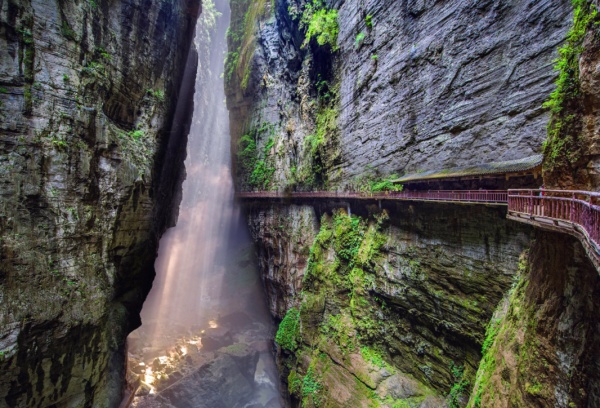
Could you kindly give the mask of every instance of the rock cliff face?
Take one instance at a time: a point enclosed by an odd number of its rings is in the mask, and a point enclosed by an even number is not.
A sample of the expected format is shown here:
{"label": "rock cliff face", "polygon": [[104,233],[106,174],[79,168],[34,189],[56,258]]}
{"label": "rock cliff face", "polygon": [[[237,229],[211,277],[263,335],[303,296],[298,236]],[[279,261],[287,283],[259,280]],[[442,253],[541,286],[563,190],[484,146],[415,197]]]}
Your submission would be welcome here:
{"label": "rock cliff face", "polygon": [[[345,211],[345,205],[332,203],[320,206],[253,206],[248,213],[252,234],[259,244],[259,256],[273,312],[281,320],[292,307],[298,309],[302,329],[298,347],[283,352],[283,377],[305,375],[310,367],[317,373],[323,388],[312,397],[333,406],[367,406],[376,402],[384,404],[391,398],[402,399],[407,403],[442,404],[434,395],[445,395],[458,380],[456,370],[473,374],[477,369],[486,326],[498,302],[510,287],[517,270],[518,258],[530,241],[530,229],[505,220],[503,209],[440,205],[383,204],[382,210],[356,202],[349,205],[355,216],[349,217]],[[372,362],[386,361],[386,366],[380,367]],[[293,393],[293,379],[287,383]],[[399,391],[406,382],[407,391]]]}
{"label": "rock cliff face", "polygon": [[124,375],[125,336],[139,324],[139,310],[154,277],[153,265],[159,236],[174,221],[183,169],[187,126],[185,119],[190,110],[193,82],[182,81],[185,71],[193,81],[196,62],[193,53],[187,58],[200,5],[198,0],[156,1],[46,0],[0,1],[0,305],[0,406],[113,407],[120,401]]}
{"label": "rock cliff face", "polygon": [[571,237],[539,231],[529,253],[523,257],[519,270],[519,277],[506,297],[500,304],[490,324],[483,358],[476,379],[469,406],[494,407],[517,406],[548,407],[594,407],[600,405],[599,344],[598,322],[600,279],[598,272],[589,261],[580,243]]}
{"label": "rock cliff face", "polygon": [[549,125],[548,139],[544,146],[544,178],[548,187],[567,189],[579,189],[596,191],[599,187],[598,163],[599,159],[598,141],[600,132],[598,124],[599,88],[599,77],[598,64],[600,57],[600,38],[596,28],[600,18],[597,13],[598,1],[574,1],[576,11],[572,27],[569,32],[568,41],[561,47],[559,60],[557,65],[560,69],[560,76],[556,88],[548,102],[551,108],[552,115]]}
{"label": "rock cliff face", "polygon": [[[252,2],[232,0],[233,13],[226,76],[238,189],[364,189],[393,174],[520,158],[541,152],[550,113],[557,109],[579,125],[561,129],[565,137],[574,129],[582,130],[577,158],[559,136],[556,150],[550,137],[545,145],[545,182],[550,186],[596,188],[596,134],[597,18],[589,1],[502,2],[355,1],[298,1]],[[272,312],[281,321],[277,337],[282,378],[287,383],[293,406],[474,407],[541,406],[596,406],[599,375],[595,356],[598,274],[588,262],[579,242],[559,234],[542,232],[505,220],[505,210],[440,204],[387,204],[348,202],[261,202],[246,205],[248,221],[255,239]],[[560,46],[573,47],[567,66],[578,88],[557,104],[544,106],[560,73],[552,68]],[[552,150],[571,167],[554,166],[549,157]]]}
{"label": "rock cliff face", "polygon": [[[231,70],[226,79],[233,122],[232,133],[234,147],[244,150],[248,145],[239,139],[246,133],[256,141],[255,161],[243,156],[238,158],[239,182],[241,187],[277,188],[322,186],[336,188],[360,184],[361,179],[494,161],[515,159],[539,153],[546,135],[547,111],[541,107],[554,87],[553,61],[571,23],[571,7],[567,2],[557,1],[499,3],[490,1],[423,2],[374,0],[368,2],[340,1],[327,3],[337,14],[339,29],[336,46],[318,44],[316,39],[304,43],[308,15],[305,1],[275,1],[276,9],[265,3],[265,11],[248,24],[233,18],[230,45],[231,54],[247,55],[248,31],[255,34],[255,51],[245,58],[230,58]],[[232,1],[242,18],[246,9],[242,0]],[[241,177],[249,173],[256,177]]]}

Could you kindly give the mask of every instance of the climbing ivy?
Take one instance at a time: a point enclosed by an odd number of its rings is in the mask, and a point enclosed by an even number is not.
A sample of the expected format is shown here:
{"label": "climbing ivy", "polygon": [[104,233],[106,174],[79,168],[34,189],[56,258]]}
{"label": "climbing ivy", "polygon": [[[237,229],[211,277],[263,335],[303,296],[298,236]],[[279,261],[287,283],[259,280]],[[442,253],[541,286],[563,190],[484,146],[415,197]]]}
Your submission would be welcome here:
{"label": "climbing ivy", "polygon": [[[273,125],[266,123],[258,128],[252,130],[242,136],[237,143],[237,173],[243,185],[250,188],[267,189],[271,183],[275,170],[270,152],[275,143],[274,132]],[[256,141],[260,135],[266,133],[271,134],[263,149],[262,154],[258,150]]]}
{"label": "climbing ivy", "polygon": [[229,51],[226,56],[224,74],[226,86],[229,87],[234,83],[239,84],[242,90],[248,88],[251,71],[251,63],[255,48],[255,33],[258,22],[266,18],[274,8],[271,1],[263,0],[231,0],[232,15],[230,28],[227,32],[228,48]]}

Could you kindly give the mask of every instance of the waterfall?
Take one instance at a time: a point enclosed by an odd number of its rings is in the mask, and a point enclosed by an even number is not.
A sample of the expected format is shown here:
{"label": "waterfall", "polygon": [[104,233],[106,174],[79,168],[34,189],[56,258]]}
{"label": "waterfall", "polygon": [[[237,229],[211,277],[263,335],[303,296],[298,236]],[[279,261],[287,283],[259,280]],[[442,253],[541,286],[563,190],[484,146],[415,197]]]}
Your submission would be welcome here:
{"label": "waterfall", "polygon": [[198,51],[199,65],[195,83],[194,111],[187,152],[186,167],[187,177],[183,185],[183,196],[177,225],[165,233],[160,243],[159,255],[155,264],[157,275],[142,312],[142,326],[129,336],[129,378],[133,383],[138,377],[141,381],[132,406],[143,407],[155,406],[228,408],[237,407],[281,407],[279,383],[272,352],[273,325],[268,312],[246,226],[233,198],[234,189],[231,175],[229,123],[223,86],[223,61],[227,49],[226,32],[229,22],[228,0],[203,1],[203,12],[197,25],[195,43]]}

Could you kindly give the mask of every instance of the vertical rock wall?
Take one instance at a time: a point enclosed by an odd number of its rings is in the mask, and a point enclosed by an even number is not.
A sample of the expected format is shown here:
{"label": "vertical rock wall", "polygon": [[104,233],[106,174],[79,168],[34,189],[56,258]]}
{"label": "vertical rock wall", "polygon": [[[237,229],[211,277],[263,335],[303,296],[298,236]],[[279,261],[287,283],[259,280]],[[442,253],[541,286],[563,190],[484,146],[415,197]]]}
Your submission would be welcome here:
{"label": "vertical rock wall", "polygon": [[[281,343],[280,367],[294,402],[330,406],[392,406],[403,403],[413,406],[438,406],[464,373],[470,379],[477,369],[487,325],[498,302],[512,285],[520,255],[530,243],[532,229],[506,220],[504,209],[436,204],[382,203],[382,210],[374,203],[350,202],[353,218],[346,216],[347,203],[307,205],[256,204],[247,209],[252,234],[258,245],[259,257],[273,315],[283,320],[279,328],[286,326],[286,313],[293,308],[299,311],[300,329],[294,338],[298,345],[292,349]],[[293,383],[309,375],[310,369],[319,385],[314,395]],[[469,391],[466,386],[459,396],[466,399]]]}
{"label": "vertical rock wall", "polygon": [[478,407],[531,406],[538,407],[594,407],[600,405],[599,342],[600,276],[587,257],[580,243],[572,237],[547,232],[539,231],[529,253],[522,260],[518,279],[504,301],[500,304],[488,331],[487,347],[475,383],[469,406]]}
{"label": "vertical rock wall", "polygon": [[[232,1],[233,13],[230,55],[253,51],[244,61],[232,58],[234,68],[226,78],[234,147],[244,151],[248,144],[237,145],[244,134],[256,142],[252,159],[237,156],[239,188],[280,189],[339,188],[359,185],[362,180],[409,172],[521,158],[540,153],[546,134],[548,111],[541,106],[553,89],[557,74],[552,65],[570,24],[572,8],[569,2],[551,0],[536,2],[452,1],[448,2],[371,0],[366,2],[346,1],[321,2],[326,9],[336,9],[339,28],[336,46],[318,45],[315,39],[305,43],[307,1],[283,0],[274,2],[274,9],[265,1],[265,12],[258,19],[244,19],[249,6],[242,0]],[[255,48],[245,46],[250,38],[254,39]]]}
{"label": "vertical rock wall", "polygon": [[[598,275],[587,261],[577,241],[559,234],[539,232],[532,241],[533,230],[505,220],[502,211],[418,203],[387,206],[385,218],[378,207],[354,203],[254,204],[247,206],[248,220],[255,239],[272,312],[281,321],[279,336],[281,368],[294,404],[344,406],[441,406],[441,396],[449,406],[596,406],[598,372],[595,354]],[[542,105],[553,91],[558,72],[552,67],[573,20],[573,11],[597,2],[527,2],[339,1],[309,2],[319,8],[337,11],[338,33],[333,45],[304,40],[311,15],[304,0],[277,1],[258,18],[251,20],[247,1],[234,0],[230,56],[247,55],[243,61],[235,59],[226,82],[239,189],[357,189],[392,174],[513,159],[541,153],[549,115]],[[574,110],[579,134],[567,134],[577,145],[559,144],[569,165],[546,173],[546,185],[596,189],[597,169],[597,28],[589,23],[574,43],[577,85],[573,104],[564,105],[567,117]],[[331,212],[336,205],[359,215],[351,218],[342,212]],[[254,49],[239,38],[254,39]]]}
{"label": "vertical rock wall", "polygon": [[159,236],[175,219],[185,153],[187,123],[192,103],[195,57],[188,54],[200,6],[199,1],[12,0],[0,2],[0,406],[114,407],[118,404],[123,384],[125,340],[128,333],[139,324],[139,310],[154,277],[153,263]]}

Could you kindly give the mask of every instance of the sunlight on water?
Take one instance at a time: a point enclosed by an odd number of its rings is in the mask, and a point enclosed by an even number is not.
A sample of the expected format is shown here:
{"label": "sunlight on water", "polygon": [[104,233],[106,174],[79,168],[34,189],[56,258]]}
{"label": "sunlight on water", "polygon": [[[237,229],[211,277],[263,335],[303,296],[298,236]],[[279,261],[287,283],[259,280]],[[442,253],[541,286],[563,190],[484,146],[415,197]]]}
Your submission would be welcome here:
{"label": "sunlight on water", "polygon": [[129,336],[129,379],[140,384],[133,406],[140,407],[281,407],[277,373],[272,352],[273,327],[265,302],[249,237],[241,216],[233,201],[233,186],[230,171],[229,126],[222,80],[223,60],[226,50],[225,35],[229,19],[228,1],[218,0],[215,5],[208,1],[203,1],[203,13],[197,26],[195,42],[199,52],[199,67],[196,79],[194,115],[189,138],[186,166],[187,177],[183,185],[183,196],[177,226],[166,232],[160,243],[159,255],[155,264],[157,275],[142,311],[142,326]]}

